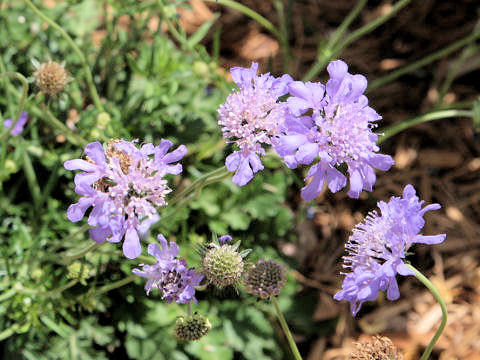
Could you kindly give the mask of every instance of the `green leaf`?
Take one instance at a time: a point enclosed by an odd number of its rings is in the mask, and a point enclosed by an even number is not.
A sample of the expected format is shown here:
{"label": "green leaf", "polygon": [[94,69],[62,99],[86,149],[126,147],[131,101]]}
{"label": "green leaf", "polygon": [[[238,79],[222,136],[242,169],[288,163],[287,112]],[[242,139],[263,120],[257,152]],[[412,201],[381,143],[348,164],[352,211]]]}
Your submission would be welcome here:
{"label": "green leaf", "polygon": [[192,47],[200,42],[206,35],[214,23],[218,18],[220,15],[219,13],[215,13],[212,19],[202,24],[195,34],[194,34],[188,39],[187,43],[189,47]]}
{"label": "green leaf", "polygon": [[226,222],[233,230],[247,230],[249,226],[251,220],[249,216],[241,212],[236,208],[234,208],[228,212],[221,214],[220,218]]}

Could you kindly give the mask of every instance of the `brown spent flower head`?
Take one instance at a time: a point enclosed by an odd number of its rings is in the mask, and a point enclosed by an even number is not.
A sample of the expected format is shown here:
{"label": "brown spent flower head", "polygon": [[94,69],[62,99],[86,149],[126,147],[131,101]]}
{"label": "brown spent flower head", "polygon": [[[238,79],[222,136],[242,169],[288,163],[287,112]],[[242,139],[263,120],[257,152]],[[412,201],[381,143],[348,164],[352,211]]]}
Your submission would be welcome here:
{"label": "brown spent flower head", "polygon": [[349,359],[352,360],[403,360],[403,355],[398,351],[389,338],[376,335],[369,340],[358,343],[356,343],[356,350],[350,355]]}
{"label": "brown spent flower head", "polygon": [[204,336],[208,333],[211,327],[209,320],[205,317],[197,313],[193,313],[195,314],[184,317],[182,316],[177,318],[175,328],[175,335],[178,339],[188,341],[193,341],[198,340]]}
{"label": "brown spent flower head", "polygon": [[278,295],[286,282],[286,273],[284,265],[281,264],[273,260],[269,260],[259,259],[256,264],[251,265],[244,277],[244,282],[247,292],[264,299]]}
{"label": "brown spent flower head", "polygon": [[36,84],[42,92],[47,94],[51,96],[54,96],[63,90],[67,82],[67,73],[63,66],[56,62],[52,61],[49,61],[40,65],[34,74],[36,82]]}

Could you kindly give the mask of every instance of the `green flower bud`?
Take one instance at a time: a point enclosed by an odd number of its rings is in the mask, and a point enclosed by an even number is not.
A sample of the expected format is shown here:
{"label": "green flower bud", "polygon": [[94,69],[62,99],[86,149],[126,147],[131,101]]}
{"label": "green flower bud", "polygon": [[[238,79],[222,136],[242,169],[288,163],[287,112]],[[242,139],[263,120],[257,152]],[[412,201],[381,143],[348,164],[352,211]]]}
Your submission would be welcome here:
{"label": "green flower bud", "polygon": [[182,340],[191,341],[198,340],[204,336],[208,333],[211,327],[209,320],[205,317],[197,313],[193,313],[195,314],[184,317],[177,318],[175,328],[175,335],[178,339]]}
{"label": "green flower bud", "polygon": [[254,295],[265,299],[279,294],[281,289],[286,283],[285,267],[281,264],[275,262],[277,261],[260,259],[257,263],[250,266],[244,278],[244,284],[248,292]]}
{"label": "green flower bud", "polygon": [[196,75],[203,77],[208,77],[208,76],[210,72],[209,66],[205,62],[199,61],[195,61],[193,64],[193,70]]}
{"label": "green flower bud", "polygon": [[98,114],[97,119],[97,124],[100,128],[104,129],[107,126],[111,119],[109,114],[105,112],[102,112]]}
{"label": "green flower bud", "polygon": [[15,173],[19,170],[18,169],[17,163],[10,159],[7,159],[5,162],[5,163],[4,167],[7,172],[11,174],[14,173]]}
{"label": "green flower bud", "polygon": [[84,263],[82,263],[78,261],[77,261],[68,266],[68,273],[67,277],[70,279],[76,279],[83,283],[88,279],[90,274],[90,270],[88,266]]}

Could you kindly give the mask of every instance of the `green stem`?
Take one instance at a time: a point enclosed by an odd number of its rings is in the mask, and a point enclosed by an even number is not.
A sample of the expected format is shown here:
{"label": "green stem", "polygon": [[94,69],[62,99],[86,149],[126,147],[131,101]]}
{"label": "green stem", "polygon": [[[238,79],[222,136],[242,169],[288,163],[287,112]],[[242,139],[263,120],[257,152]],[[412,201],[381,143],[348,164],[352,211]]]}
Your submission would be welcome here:
{"label": "green stem", "polygon": [[202,189],[207,186],[214,183],[221,181],[230,175],[228,172],[227,174],[223,174],[212,177],[208,179],[203,178],[194,188],[192,188],[190,193],[182,198],[180,202],[176,201],[179,204],[172,211],[162,218],[162,222],[157,224],[165,223],[165,220],[171,218],[188,205],[191,201],[195,199],[199,196]]}
{"label": "green stem", "polygon": [[332,37],[324,47],[320,46],[319,45],[319,49],[316,61],[303,78],[304,81],[309,81],[315,77],[323,70],[326,65],[334,55],[333,50],[337,44],[339,40],[353,20],[357,17],[359,13],[367,3],[367,0],[360,0],[350,12],[341,24],[336,30]]}
{"label": "green stem", "polygon": [[334,54],[338,54],[342,50],[356,40],[368,33],[374,30],[388,20],[399,11],[408,4],[412,0],[400,0],[393,6],[389,12],[379,17],[363,26],[355,31],[351,34],[340,44],[334,49]]}
{"label": "green stem", "polygon": [[26,149],[24,149],[22,156],[22,162],[23,168],[27,181],[28,186],[32,196],[35,210],[38,211],[42,199],[40,187],[38,183],[37,177],[30,158]]}
{"label": "green stem", "polygon": [[437,111],[425,114],[393,125],[384,129],[380,129],[379,133],[385,133],[377,141],[377,145],[383,142],[387,139],[400,132],[412,126],[422,123],[434,120],[447,118],[458,117],[473,117],[473,111],[467,110],[459,110],[454,109],[450,110],[445,110]]}
{"label": "green stem", "polygon": [[160,10],[160,12],[168,28],[168,29],[174,38],[184,47],[188,47],[188,40],[184,34],[181,34],[175,27],[167,18],[165,11],[164,4],[163,6],[162,0],[157,0],[157,4]]}
{"label": "green stem", "polygon": [[195,181],[186,188],[176,195],[170,200],[168,205],[171,206],[178,202],[187,195],[192,192],[196,190],[197,187],[202,185],[206,181],[210,178],[213,178],[217,176],[222,176],[229,173],[225,166],[223,166],[204,175],[195,180]]}
{"label": "green stem", "polygon": [[95,250],[99,248],[102,244],[94,242],[94,243],[75,253],[66,255],[66,258],[68,262],[72,262],[77,259],[81,258],[87,254],[87,253]]}
{"label": "green stem", "polygon": [[76,134],[65,125],[52,114],[48,108],[44,108],[44,115],[47,115],[41,117],[50,127],[66,137],[69,142],[75,145],[81,146],[83,147],[87,145],[88,141],[82,137]]}
{"label": "green stem", "polygon": [[270,299],[274,306],[280,323],[283,331],[286,337],[289,344],[291,350],[296,360],[302,360],[302,358],[297,347],[292,335],[290,331],[287,323],[280,309],[277,301],[275,297],[271,297],[271,299]]}
{"label": "green stem", "polygon": [[187,310],[189,317],[192,313],[192,309],[191,302],[188,302],[187,305]]}
{"label": "green stem", "polygon": [[328,44],[330,48],[335,48],[335,47],[342,36],[348,28],[352,22],[356,19],[360,12],[365,6],[368,0],[359,0],[354,7],[345,18],[341,24],[337,29],[329,41]]}
{"label": "green stem", "polygon": [[66,284],[59,287],[46,292],[42,292],[37,290],[32,289],[23,287],[22,285],[18,286],[18,292],[24,294],[37,296],[46,297],[53,297],[58,294],[72,287],[78,283],[78,279],[73,279],[66,283]]}
{"label": "green stem", "polygon": [[66,284],[50,291],[43,293],[37,294],[44,297],[52,297],[72,287],[77,284],[79,280],[77,279],[72,279]]}
{"label": "green stem", "polygon": [[14,296],[17,292],[16,290],[12,288],[12,289],[5,291],[0,295],[0,302],[2,302]]}
{"label": "green stem", "polygon": [[281,0],[274,1],[274,6],[275,6],[278,14],[280,26],[280,30],[281,38],[280,38],[283,55],[283,68],[285,73],[289,73],[291,53],[290,50],[288,38],[288,28],[283,4]]}
{"label": "green stem", "polygon": [[2,341],[7,338],[13,335],[21,326],[20,324],[16,323],[11,326],[11,327],[4,330],[5,331],[0,332],[0,341]]}
{"label": "green stem", "polygon": [[24,108],[29,88],[27,80],[22,74],[15,72],[7,72],[0,74],[0,77],[4,77],[15,78],[22,83],[22,94],[20,100],[18,109],[16,114],[16,118],[13,120],[12,125],[8,128],[6,132],[0,136],[0,142],[3,142],[5,138],[6,138],[10,135],[10,131],[15,127]]}
{"label": "green stem", "polygon": [[[315,77],[326,65],[331,59],[335,57],[346,47],[364,35],[374,30],[388,20],[412,0],[399,0],[392,8],[389,12],[363,26],[352,33],[341,43],[333,47],[328,47],[321,52],[319,58],[303,78],[304,81],[308,81]],[[358,9],[358,13],[361,9],[361,3],[357,3]],[[352,21],[357,14],[348,14],[352,16]]]}
{"label": "green stem", "polygon": [[236,10],[242,13],[256,21],[275,36],[278,40],[282,42],[282,35],[275,27],[272,23],[262,16],[256,12],[249,8],[235,1],[231,0],[203,0],[207,2],[212,2],[224,5],[231,8]]}
{"label": "green stem", "polygon": [[366,92],[367,93],[405,74],[413,71],[439,59],[449,54],[470,43],[480,37],[480,30],[462,39],[457,41],[450,45],[427,56],[410,64],[392,72],[389,74],[376,80],[371,82]]}
{"label": "green stem", "polygon": [[436,288],[427,278],[414,267],[409,264],[405,265],[414,272],[417,279],[424,284],[433,295],[438,302],[441,308],[442,314],[442,320],[440,325],[438,329],[425,350],[420,360],[428,360],[431,353],[435,344],[441,335],[446,325],[447,321],[447,310],[445,302]]}
{"label": "green stem", "polygon": [[48,24],[60,33],[60,34],[67,42],[71,47],[81,61],[85,74],[88,86],[90,93],[98,112],[104,112],[103,106],[98,95],[90,69],[86,59],[82,51],[78,47],[70,36],[66,32],[63,28],[56,23],[44,14],[29,0],[24,0],[27,6],[38,16]]}
{"label": "green stem", "polygon": [[89,296],[93,297],[106,293],[117,288],[119,288],[128,284],[132,282],[138,278],[138,276],[136,275],[132,275],[130,276],[110,284],[105,285],[101,287],[97,290],[93,292],[94,293]]}

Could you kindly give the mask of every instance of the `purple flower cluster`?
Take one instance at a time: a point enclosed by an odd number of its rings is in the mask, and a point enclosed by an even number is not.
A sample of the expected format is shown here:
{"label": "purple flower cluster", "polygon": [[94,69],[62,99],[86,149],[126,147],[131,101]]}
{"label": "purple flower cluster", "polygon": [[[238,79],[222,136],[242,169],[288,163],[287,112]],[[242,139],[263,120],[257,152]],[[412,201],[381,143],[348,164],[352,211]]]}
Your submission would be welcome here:
{"label": "purple flower cluster", "polygon": [[83,171],[75,176],[75,192],[82,196],[76,204],[72,204],[68,209],[67,214],[68,219],[73,222],[80,221],[88,208],[93,207],[88,218],[88,224],[94,227],[89,232],[94,241],[101,243],[106,240],[112,242],[120,242],[124,236],[123,251],[126,257],[131,259],[135,258],[141,254],[141,247],[138,232],[145,231],[143,224],[158,220],[157,208],[167,205],[165,196],[171,191],[164,177],[168,174],[180,174],[183,166],[174,163],[183,158],[187,151],[186,147],[182,145],[172,152],[168,153],[173,144],[167,140],[162,140],[158,146],[148,143],[137,148],[134,141],[119,140],[110,142],[105,150],[99,142],[90,143],[85,147],[86,160],[78,159],[66,161],[64,165],[66,169]]}
{"label": "purple flower cluster", "polygon": [[250,68],[235,67],[231,69],[231,74],[234,81],[238,86],[240,90],[229,95],[224,103],[218,108],[219,118],[218,124],[222,126],[222,134],[228,141],[236,144],[240,150],[235,151],[226,158],[226,166],[229,171],[234,172],[233,182],[239,186],[247,184],[253,177],[255,173],[263,169],[260,157],[266,154],[262,144],[271,145],[275,143],[283,128],[284,121],[287,111],[286,103],[278,102],[278,98],[288,93],[288,84],[294,80],[288,75],[284,75],[280,78],[276,78],[267,73],[257,76],[258,64],[253,62]]}
{"label": "purple flower cluster", "polygon": [[[364,76],[350,74],[346,63],[340,60],[330,62],[327,68],[330,78],[326,85],[319,83],[293,81],[289,75],[285,75],[278,79],[268,74],[257,76],[258,64],[253,63],[250,69],[236,67],[231,69],[232,77],[241,90],[231,94],[219,109],[219,120],[224,137],[237,144],[240,149],[229,155],[226,160],[227,170],[236,172],[232,181],[241,187],[253,179],[253,174],[264,168],[258,155],[266,155],[262,144],[273,146],[289,168],[296,168],[299,164],[308,165],[313,164],[305,178],[310,182],[301,190],[302,197],[308,201],[313,200],[321,191],[326,180],[330,190],[335,193],[347,185],[347,178],[337,167],[345,163],[350,181],[349,197],[358,198],[362,190],[371,191],[376,179],[374,168],[386,171],[393,165],[393,160],[390,156],[377,153],[379,149],[376,143],[378,136],[372,130],[381,118],[368,104],[368,100],[363,94],[367,86],[367,81]],[[278,102],[279,97],[287,94],[291,95],[286,102]]]}
{"label": "purple flower cluster", "polygon": [[313,200],[321,191],[325,181],[332,192],[336,192],[346,186],[347,177],[335,167],[346,163],[350,181],[349,197],[358,198],[362,190],[372,191],[376,178],[373,168],[387,171],[393,164],[393,160],[389,155],[378,154],[379,149],[376,143],[378,135],[371,131],[376,126],[374,122],[382,118],[368,104],[368,100],[363,94],[367,86],[367,79],[361,75],[353,75],[349,73],[347,64],[340,60],[330,62],[327,68],[330,78],[325,86],[319,83],[295,81],[288,86],[291,97],[287,101],[289,112],[285,122],[285,131],[276,144],[275,148],[289,168],[295,168],[300,164],[306,165],[315,163],[308,172],[306,180],[312,180],[301,190],[302,197],[307,201]]}
{"label": "purple flower cluster", "polygon": [[187,269],[185,260],[176,258],[179,252],[179,247],[175,242],[171,241],[169,247],[167,241],[162,234],[157,237],[160,242],[161,248],[156,244],[149,244],[148,249],[148,253],[156,258],[157,263],[153,265],[142,265],[142,270],[133,268],[132,272],[136,275],[148,279],[145,288],[148,296],[153,287],[162,291],[162,298],[168,303],[175,301],[180,304],[184,304],[193,300],[196,304],[195,291],[195,286],[198,286],[203,278],[202,274],[198,274],[192,269]]}
{"label": "purple flower cluster", "polygon": [[344,258],[344,268],[351,270],[345,276],[341,290],[333,297],[337,300],[346,300],[350,302],[350,306],[353,316],[357,314],[363,302],[375,300],[378,296],[379,291],[387,291],[387,299],[396,300],[400,296],[396,277],[397,273],[404,276],[415,275],[413,271],[406,266],[403,261],[409,248],[415,243],[434,245],[445,241],[446,234],[427,236],[418,234],[425,224],[423,217],[427,211],[441,209],[440,204],[431,204],[422,208],[424,201],[419,201],[413,185],[407,185],[403,192],[403,198],[392,197],[388,203],[381,201],[377,204],[382,214],[380,216],[375,210],[368,214],[364,222],[357,225],[354,230],[345,247],[347,254]]}
{"label": "purple flower cluster", "polygon": [[[23,111],[14,126],[10,133],[12,136],[16,136],[20,135],[23,131],[23,130],[28,118],[28,113],[24,111]],[[3,124],[5,128],[9,129],[12,125],[13,125],[14,121],[13,119],[6,119]]]}

